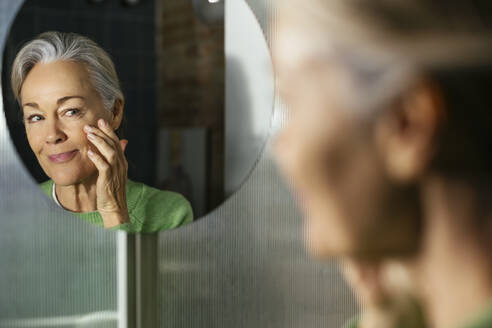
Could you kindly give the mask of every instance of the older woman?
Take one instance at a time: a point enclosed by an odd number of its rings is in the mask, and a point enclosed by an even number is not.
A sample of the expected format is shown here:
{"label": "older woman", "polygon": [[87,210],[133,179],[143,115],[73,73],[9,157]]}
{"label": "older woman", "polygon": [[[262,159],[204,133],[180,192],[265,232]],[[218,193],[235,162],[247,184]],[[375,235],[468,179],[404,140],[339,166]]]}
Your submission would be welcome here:
{"label": "older woman", "polygon": [[11,79],[13,92],[22,108],[28,142],[46,175],[52,179],[41,184],[41,189],[60,206],[90,223],[131,232],[152,232],[173,228],[192,221],[192,213],[190,205],[181,195],[166,191],[161,191],[127,179],[127,163],[124,153],[128,141],[118,139],[117,132],[123,117],[124,99],[112,61],[105,51],[88,38],[72,33],[46,32],[26,44],[17,54],[13,66]]}
{"label": "older woman", "polygon": [[[416,327],[425,323],[420,320],[409,321],[419,315],[418,307],[408,306],[407,310],[416,314],[405,321],[381,319],[379,325],[367,320],[368,314],[391,308],[385,295],[399,288],[420,303],[429,326],[437,328],[468,327],[492,327],[492,128],[492,100],[490,89],[492,82],[492,8],[489,1],[383,0],[281,0],[273,52],[281,93],[291,112],[287,126],[279,133],[276,146],[277,159],[283,171],[291,180],[302,201],[308,248],[321,258],[334,256],[350,259],[352,269],[348,276],[362,297],[366,315],[353,326],[396,327]],[[398,267],[399,274],[386,274],[386,269]]]}

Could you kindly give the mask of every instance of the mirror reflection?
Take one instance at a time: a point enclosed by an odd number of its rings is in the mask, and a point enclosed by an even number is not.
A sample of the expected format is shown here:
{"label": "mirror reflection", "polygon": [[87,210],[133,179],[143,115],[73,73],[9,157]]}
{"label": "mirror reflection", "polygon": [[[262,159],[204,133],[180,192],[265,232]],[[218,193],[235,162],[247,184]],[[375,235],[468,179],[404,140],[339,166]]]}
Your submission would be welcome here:
{"label": "mirror reflection", "polygon": [[43,171],[49,179],[41,184],[41,189],[58,205],[90,223],[131,232],[152,232],[173,228],[192,221],[193,215],[189,203],[179,194],[155,189],[127,178],[128,165],[124,152],[129,140],[122,138],[120,129],[124,113],[124,98],[113,63],[105,51],[91,40],[78,34],[50,31],[41,34],[23,46],[14,59],[11,76],[12,91],[21,108],[22,120],[29,145]]}
{"label": "mirror reflection", "polygon": [[[140,1],[132,5],[124,1],[72,1],[26,1],[12,26],[4,52],[3,88],[4,106],[11,136],[22,160],[45,194],[62,207],[91,223],[104,227],[132,232],[151,232],[174,228],[200,218],[224,201],[224,30],[218,12],[224,8],[220,1],[214,9],[214,19],[202,19],[210,7],[197,6],[195,2],[179,8],[157,8],[165,5],[158,1]],[[180,15],[190,17],[186,27],[173,25],[171,16],[181,9]]]}

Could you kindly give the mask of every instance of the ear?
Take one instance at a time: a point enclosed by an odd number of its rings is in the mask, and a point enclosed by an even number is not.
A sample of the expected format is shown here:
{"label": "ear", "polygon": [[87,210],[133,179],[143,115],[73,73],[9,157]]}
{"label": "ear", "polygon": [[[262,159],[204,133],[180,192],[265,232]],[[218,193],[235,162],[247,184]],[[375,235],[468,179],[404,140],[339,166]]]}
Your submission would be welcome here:
{"label": "ear", "polygon": [[112,109],[111,112],[111,126],[113,130],[114,130],[118,129],[121,123],[123,118],[124,100],[120,99],[116,99]]}
{"label": "ear", "polygon": [[375,124],[375,135],[377,147],[381,154],[384,165],[390,177],[396,181],[405,182],[417,179],[423,175],[428,168],[437,147],[436,140],[441,126],[445,118],[445,107],[442,94],[437,85],[426,80],[416,84],[399,98],[397,102],[385,111]]}

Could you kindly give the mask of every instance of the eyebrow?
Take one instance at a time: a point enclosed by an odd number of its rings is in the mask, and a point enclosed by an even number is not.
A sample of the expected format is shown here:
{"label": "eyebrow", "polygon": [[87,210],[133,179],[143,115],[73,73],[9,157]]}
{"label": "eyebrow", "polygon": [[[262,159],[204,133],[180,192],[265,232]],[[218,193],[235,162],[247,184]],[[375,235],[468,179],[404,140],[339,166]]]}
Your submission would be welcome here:
{"label": "eyebrow", "polygon": [[84,100],[85,98],[81,96],[77,96],[75,95],[73,96],[69,96],[63,97],[57,100],[57,104],[59,105],[68,100],[74,98],[78,98]]}
{"label": "eyebrow", "polygon": [[[59,105],[70,99],[74,98],[78,98],[84,100],[85,98],[81,96],[77,96],[75,95],[73,96],[66,96],[61,98],[57,100],[57,105]],[[25,107],[23,106],[28,106],[33,107],[39,109],[39,107],[37,103],[26,103],[21,106]]]}

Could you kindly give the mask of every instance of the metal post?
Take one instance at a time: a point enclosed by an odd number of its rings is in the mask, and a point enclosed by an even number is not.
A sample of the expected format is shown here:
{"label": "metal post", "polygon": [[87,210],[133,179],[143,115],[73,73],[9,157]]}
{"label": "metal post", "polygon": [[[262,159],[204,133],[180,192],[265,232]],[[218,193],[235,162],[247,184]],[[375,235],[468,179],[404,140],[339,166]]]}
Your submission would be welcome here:
{"label": "metal post", "polygon": [[135,236],[122,231],[118,231],[117,240],[118,264],[117,273],[118,293],[117,298],[118,318],[118,328],[136,328],[136,300],[135,283],[136,279],[135,268]]}
{"label": "metal post", "polygon": [[158,327],[159,321],[158,292],[158,261],[157,256],[158,234],[138,234],[136,237],[136,298],[136,316],[137,328],[141,328]]}

